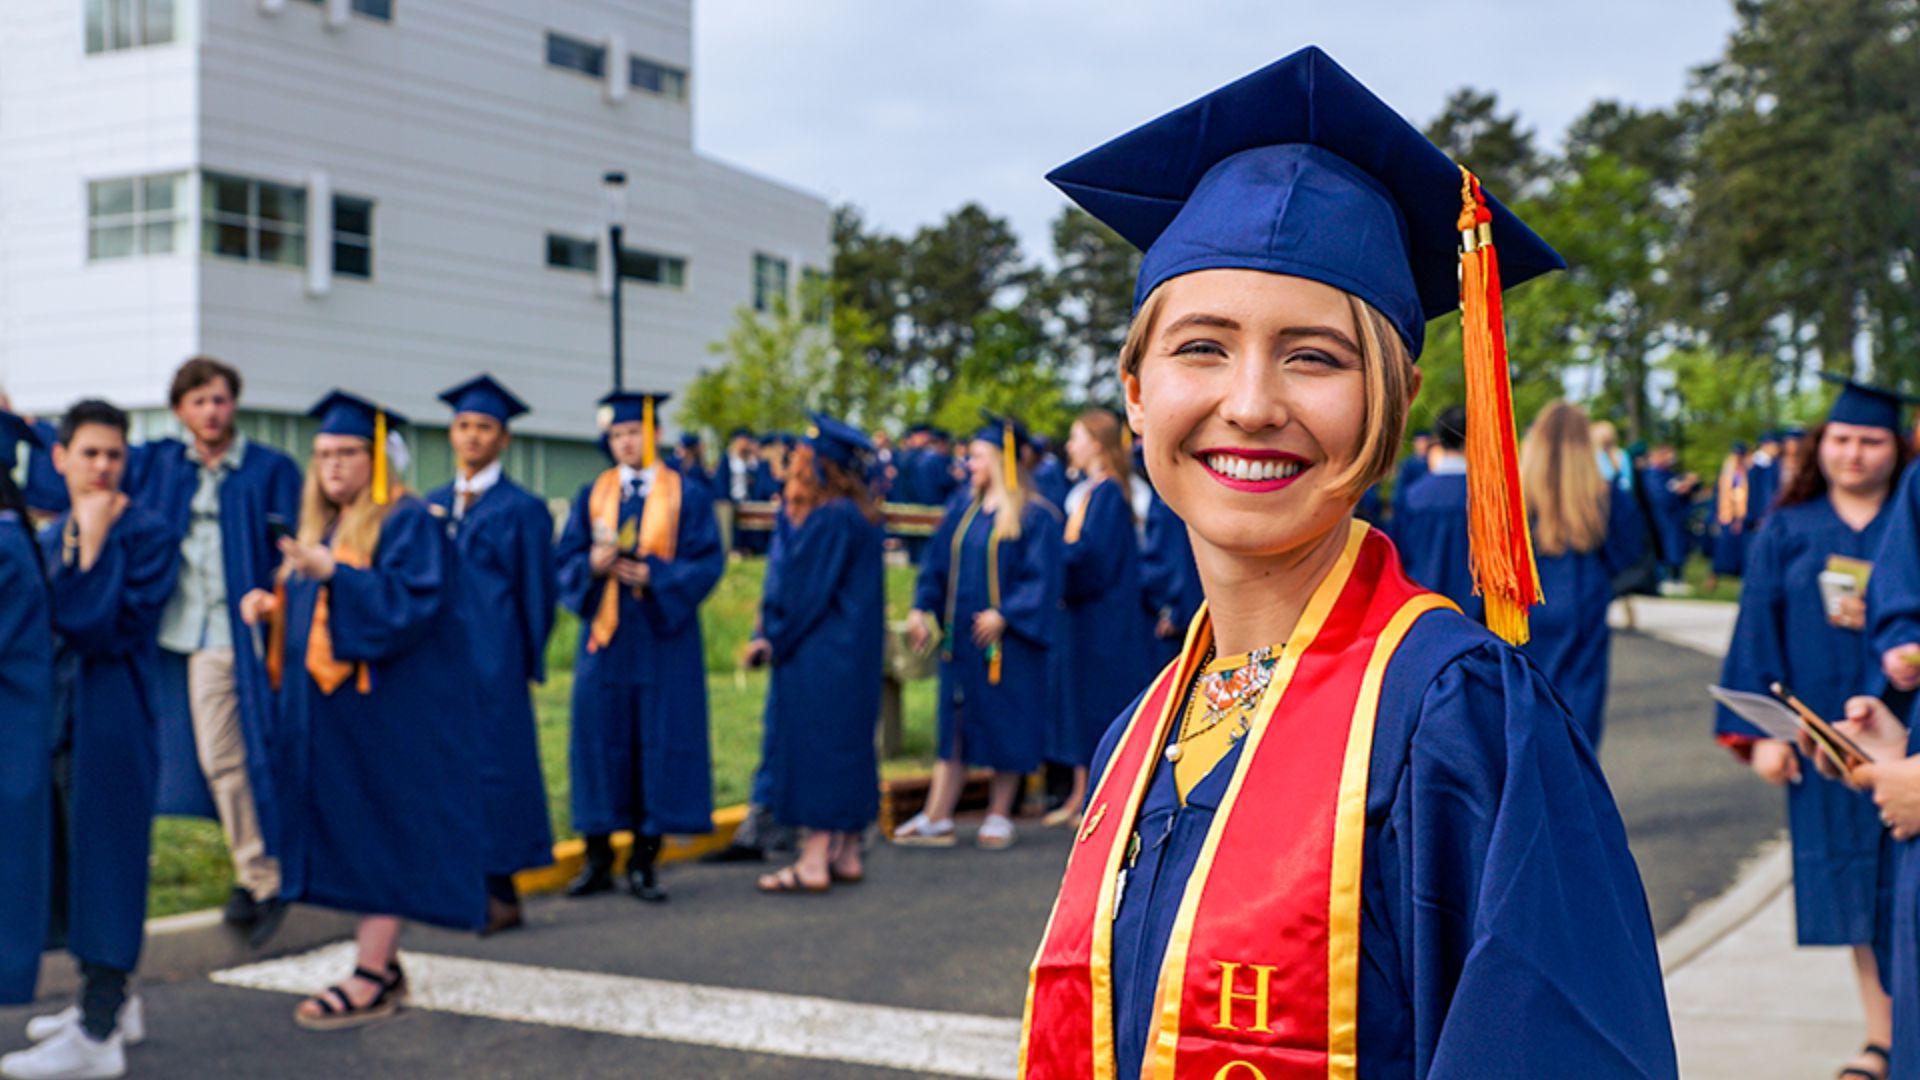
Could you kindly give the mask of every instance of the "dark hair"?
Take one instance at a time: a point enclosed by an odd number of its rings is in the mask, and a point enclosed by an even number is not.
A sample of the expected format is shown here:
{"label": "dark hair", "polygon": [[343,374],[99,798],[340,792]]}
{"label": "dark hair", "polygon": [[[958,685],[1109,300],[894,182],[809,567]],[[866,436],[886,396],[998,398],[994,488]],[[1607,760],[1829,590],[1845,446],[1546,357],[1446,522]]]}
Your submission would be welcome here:
{"label": "dark hair", "polygon": [[24,494],[15,482],[9,470],[0,468],[0,513],[11,512],[17,516],[27,535],[28,544],[38,573],[43,581],[46,577],[46,570],[43,553],[33,534],[33,520]]}
{"label": "dark hair", "polygon": [[91,424],[115,428],[124,440],[128,437],[130,429],[128,416],[124,411],[104,400],[90,398],[78,401],[67,410],[58,428],[58,442],[62,445],[69,444],[74,434],[80,427]]}
{"label": "dark hair", "polygon": [[1466,412],[1462,406],[1453,405],[1442,411],[1436,419],[1434,427],[1434,435],[1444,450],[1459,452],[1464,449],[1466,437]]}
{"label": "dark hair", "polygon": [[[1824,498],[1828,493],[1830,484],[1819,464],[1819,449],[1828,425],[1824,422],[1809,430],[1803,438],[1788,481],[1775,498],[1773,506],[1780,509]],[[1898,485],[1915,453],[1915,449],[1897,431],[1892,433],[1896,453],[1895,466],[1891,475],[1889,496]]]}
{"label": "dark hair", "polygon": [[237,402],[241,395],[242,383],[239,373],[232,366],[208,356],[195,356],[184,362],[174,374],[169,391],[169,407],[177,407],[186,395],[218,379],[224,379],[232,396]]}

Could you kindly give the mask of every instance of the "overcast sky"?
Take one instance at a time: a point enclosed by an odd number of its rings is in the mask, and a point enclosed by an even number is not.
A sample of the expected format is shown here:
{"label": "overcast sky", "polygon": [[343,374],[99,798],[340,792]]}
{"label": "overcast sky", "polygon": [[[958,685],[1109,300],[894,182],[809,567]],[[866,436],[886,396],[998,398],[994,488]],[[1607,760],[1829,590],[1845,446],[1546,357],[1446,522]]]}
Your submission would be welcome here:
{"label": "overcast sky", "polygon": [[702,151],[865,210],[871,223],[906,233],[971,199],[1013,219],[1031,257],[1047,247],[1047,225],[1063,201],[1042,178],[1048,169],[1124,130],[1312,42],[1319,45],[1418,125],[1430,120],[1451,90],[1465,83],[1494,91],[1550,144],[1598,97],[1665,105],[1683,92],[1690,69],[1717,56],[1733,24],[1730,0],[1342,0],[1328,5],[1266,0],[695,0],[695,138]]}

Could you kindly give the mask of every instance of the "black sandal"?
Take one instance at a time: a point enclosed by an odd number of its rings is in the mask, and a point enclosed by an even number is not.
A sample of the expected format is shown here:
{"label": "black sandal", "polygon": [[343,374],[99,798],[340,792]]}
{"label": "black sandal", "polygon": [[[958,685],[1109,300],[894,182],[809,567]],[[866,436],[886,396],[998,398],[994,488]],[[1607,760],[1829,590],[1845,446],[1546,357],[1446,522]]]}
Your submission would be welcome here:
{"label": "black sandal", "polygon": [[1862,1080],[1887,1080],[1891,1066],[1890,1049],[1884,1045],[1869,1043],[1862,1047],[1860,1055],[1878,1058],[1882,1065],[1878,1073],[1856,1066],[1846,1066],[1837,1075],[1837,1080],[1845,1080],[1850,1077],[1856,1077]]}
{"label": "black sandal", "polygon": [[294,1019],[299,1027],[312,1031],[337,1031],[360,1026],[392,1016],[397,1012],[407,993],[405,976],[397,961],[390,963],[385,975],[357,966],[352,976],[377,985],[379,989],[373,998],[364,1005],[356,1007],[342,985],[335,985],[307,999],[317,1004],[323,1012],[316,1016],[306,1014],[296,1008]]}

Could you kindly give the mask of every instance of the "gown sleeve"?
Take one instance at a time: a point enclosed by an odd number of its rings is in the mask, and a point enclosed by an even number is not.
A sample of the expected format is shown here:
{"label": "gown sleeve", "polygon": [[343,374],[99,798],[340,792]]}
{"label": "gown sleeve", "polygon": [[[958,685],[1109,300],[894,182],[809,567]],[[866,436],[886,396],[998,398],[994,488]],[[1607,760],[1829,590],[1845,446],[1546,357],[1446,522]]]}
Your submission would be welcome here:
{"label": "gown sleeve", "polygon": [[382,525],[372,566],[364,570],[340,565],[326,586],[329,597],[329,624],[335,655],[339,660],[377,662],[395,657],[416,646],[435,625],[446,598],[450,556],[443,531],[421,502],[410,500],[396,507]]}
{"label": "gown sleeve", "polygon": [[1390,814],[1396,933],[1410,980],[1415,1075],[1432,1080],[1520,1080],[1551,1076],[1676,1077],[1677,1065],[1648,907],[1622,824],[1596,760],[1542,675],[1517,651],[1489,641],[1445,665],[1426,691]]}
{"label": "gown sleeve", "polygon": [[1054,515],[1042,507],[1030,504],[1022,526],[1021,540],[1009,550],[1006,544],[1002,545],[1004,579],[1000,586],[1000,612],[1007,622],[1007,632],[1038,646],[1047,647],[1055,637],[1059,614],[1063,537],[1061,524]]}
{"label": "gown sleeve", "polygon": [[546,676],[546,645],[554,623],[557,586],[553,539],[552,520],[543,502],[531,497],[525,504],[525,509],[515,514],[513,538],[515,566],[518,587],[515,592],[522,638],[527,652],[524,662],[527,679],[544,683]]}
{"label": "gown sleeve", "polygon": [[1610,494],[1607,533],[1600,552],[1603,563],[1610,575],[1618,575],[1639,563],[1647,554],[1649,534],[1648,523],[1642,514],[1636,493],[1615,488]]}
{"label": "gown sleeve", "polygon": [[959,519],[965,513],[967,505],[956,500],[947,504],[945,512],[924,550],[914,589],[913,608],[933,615],[937,618],[944,618],[953,542]]}
{"label": "gown sleeve", "polygon": [[[1783,579],[1785,529],[1775,516],[1759,529],[1747,553],[1736,625],[1719,681],[1726,688],[1764,694],[1770,683],[1786,677],[1785,639],[1786,591]],[[1754,741],[1766,738],[1766,734],[1723,706],[1716,706],[1715,734],[1718,741],[1744,756]]]}
{"label": "gown sleeve", "polygon": [[829,504],[814,511],[800,528],[783,530],[777,542],[781,552],[781,572],[776,580],[770,576],[762,611],[762,634],[772,647],[776,662],[791,656],[815,625],[827,614],[856,548],[855,522],[849,517],[859,512],[848,505]]}
{"label": "gown sleeve", "polygon": [[85,571],[56,557],[49,560],[51,602],[54,627],[81,653],[98,656],[128,655],[155,640],[162,614],[175,586],[180,550],[159,522],[130,507],[115,524],[94,565]]}
{"label": "gown sleeve", "polygon": [[1873,647],[1878,654],[1903,646],[1920,644],[1920,463],[1909,467],[1889,513],[1889,524],[1877,554],[1867,596]]}
{"label": "gown sleeve", "polygon": [[1064,597],[1069,603],[1080,603],[1098,598],[1116,585],[1124,569],[1128,546],[1137,545],[1127,502],[1114,485],[1102,482],[1086,492],[1089,502],[1078,542],[1063,543]]}
{"label": "gown sleeve", "polygon": [[721,547],[717,519],[708,493],[699,485],[690,481],[682,484],[682,503],[674,559],[669,561],[647,556],[650,577],[641,608],[657,633],[668,636],[679,633],[697,617],[699,606],[717,584],[725,568],[725,554]]}
{"label": "gown sleeve", "polygon": [[558,599],[566,608],[583,619],[591,618],[600,593],[596,587],[604,580],[594,577],[590,562],[592,531],[588,507],[591,485],[582,488],[574,500],[554,553]]}

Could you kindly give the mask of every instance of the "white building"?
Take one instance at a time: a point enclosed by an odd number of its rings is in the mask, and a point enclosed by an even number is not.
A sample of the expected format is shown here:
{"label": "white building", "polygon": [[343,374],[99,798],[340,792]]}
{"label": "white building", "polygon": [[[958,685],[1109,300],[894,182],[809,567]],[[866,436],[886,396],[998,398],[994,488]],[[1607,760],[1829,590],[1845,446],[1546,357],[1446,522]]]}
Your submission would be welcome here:
{"label": "white building", "polygon": [[[8,0],[0,27],[0,382],[20,411],[53,414],[81,396],[103,396],[132,409],[146,432],[164,427],[169,373],[186,356],[209,353],[242,369],[249,431],[296,449],[307,431],[297,417],[330,386],[348,387],[429,425],[445,422],[437,391],[484,370],[530,402],[511,465],[525,481],[558,495],[601,463],[589,446],[595,399],[611,386],[610,304],[601,174],[622,169],[631,178],[623,244],[626,386],[677,391],[704,365],[740,305],[763,304],[829,263],[830,207],[821,199],[700,156],[693,147],[690,0]],[[446,476],[444,440],[422,432],[418,480]]]}

